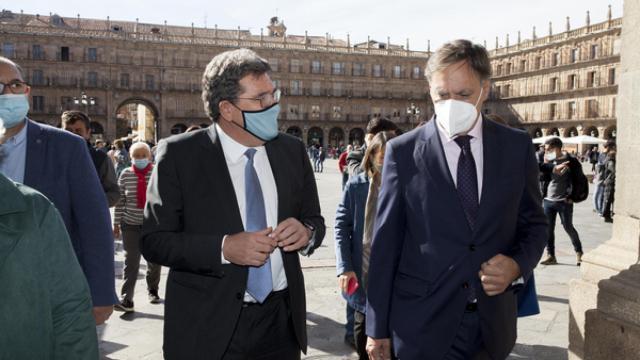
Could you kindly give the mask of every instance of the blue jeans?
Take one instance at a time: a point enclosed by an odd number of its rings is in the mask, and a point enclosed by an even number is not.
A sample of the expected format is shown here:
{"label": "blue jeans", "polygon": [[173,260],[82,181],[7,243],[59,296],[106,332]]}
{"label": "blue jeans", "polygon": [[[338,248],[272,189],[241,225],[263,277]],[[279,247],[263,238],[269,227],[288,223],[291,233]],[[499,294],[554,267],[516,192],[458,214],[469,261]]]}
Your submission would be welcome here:
{"label": "blue jeans", "polygon": [[559,215],[563,226],[570,238],[576,253],[582,253],[582,246],[577,231],[572,223],[573,211],[573,203],[569,203],[562,201],[557,202],[551,201],[545,199],[543,203],[544,211],[549,224],[548,233],[548,240],[547,251],[549,255],[555,256],[555,233],[556,216]]}
{"label": "blue jeans", "polygon": [[596,185],[596,187],[594,197],[594,208],[599,215],[602,215],[604,209],[603,208],[604,186],[602,183],[600,183]]}
{"label": "blue jeans", "polygon": [[345,325],[345,336],[349,337],[353,337],[354,335],[354,323],[355,311],[348,303],[346,306],[346,318],[347,322]]}

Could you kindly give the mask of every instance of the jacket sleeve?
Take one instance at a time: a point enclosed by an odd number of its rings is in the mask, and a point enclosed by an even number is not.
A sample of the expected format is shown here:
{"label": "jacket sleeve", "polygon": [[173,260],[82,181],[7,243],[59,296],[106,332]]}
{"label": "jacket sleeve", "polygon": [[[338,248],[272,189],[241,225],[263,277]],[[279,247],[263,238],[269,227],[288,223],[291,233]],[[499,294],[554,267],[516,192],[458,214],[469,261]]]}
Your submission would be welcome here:
{"label": "jacket sleeve", "polygon": [[181,184],[178,174],[176,157],[170,144],[163,140],[158,143],[156,157],[157,163],[153,170],[147,189],[147,201],[144,212],[143,233],[141,244],[141,251],[147,261],[176,269],[217,276],[221,271],[221,246],[223,238],[226,234],[204,235],[184,232],[183,209],[183,192],[186,185]]}
{"label": "jacket sleeve", "polygon": [[[512,253],[508,254],[517,262],[520,268],[521,274],[525,281],[528,280],[541,257],[544,249],[547,243],[547,237],[548,223],[541,206],[542,200],[538,183],[538,167],[532,148],[527,143],[527,149],[526,156],[524,160],[525,166],[525,185],[520,202],[517,225],[516,236],[516,244]],[[531,141],[527,137],[527,142]]]}
{"label": "jacket sleeve", "polygon": [[102,164],[99,173],[103,188],[106,194],[109,207],[112,207],[116,205],[121,196],[118,185],[115,170],[112,162],[110,158],[105,156],[105,159]]}
{"label": "jacket sleeve", "polygon": [[389,338],[389,315],[395,275],[397,270],[405,235],[405,206],[403,194],[404,190],[401,184],[398,163],[398,159],[395,154],[394,143],[390,141],[386,148],[382,176],[382,181],[378,201],[372,246],[369,264],[369,281],[367,290],[366,329],[366,335],[376,339]]}
{"label": "jacket sleeve", "polygon": [[[73,218],[72,222],[77,230],[77,234],[79,241],[79,260],[87,279],[91,292],[94,306],[105,306],[112,305],[117,302],[115,291],[114,244],[109,210],[105,194],[90,156],[86,145],[83,140],[69,140],[72,158],[68,172],[70,201]],[[75,142],[73,148],[71,141]]]}
{"label": "jacket sleeve", "polygon": [[114,211],[114,225],[120,226],[122,222],[123,216],[127,205],[126,198],[126,188],[124,179],[125,173],[123,171],[118,179],[119,197],[119,201],[116,203]]}
{"label": "jacket sleeve", "polygon": [[335,222],[335,241],[336,265],[337,275],[340,275],[346,272],[354,271],[352,260],[353,223],[353,211],[351,198],[352,184],[348,184],[343,192],[342,199],[337,208]]}
{"label": "jacket sleeve", "polygon": [[312,225],[315,228],[311,239],[307,247],[299,251],[300,255],[309,256],[321,245],[325,235],[326,229],[324,219],[321,215],[321,211],[320,206],[316,182],[313,170],[309,161],[303,144],[299,142],[299,151],[302,164],[304,185],[302,196],[302,209],[299,220],[304,223]]}
{"label": "jacket sleeve", "polygon": [[45,216],[39,226],[43,247],[43,259],[48,277],[46,283],[49,288],[51,303],[51,317],[53,333],[53,354],[52,359],[66,360],[81,359],[98,359],[98,347],[95,323],[93,318],[91,297],[87,283],[74,253],[64,225],[59,215],[53,206],[49,206]]}

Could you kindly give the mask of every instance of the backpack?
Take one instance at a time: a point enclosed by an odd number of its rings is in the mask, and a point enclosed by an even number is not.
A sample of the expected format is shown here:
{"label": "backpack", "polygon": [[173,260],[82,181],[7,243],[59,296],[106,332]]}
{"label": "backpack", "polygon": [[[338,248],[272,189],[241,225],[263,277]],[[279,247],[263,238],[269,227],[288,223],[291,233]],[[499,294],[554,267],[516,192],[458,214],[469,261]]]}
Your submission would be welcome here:
{"label": "backpack", "polygon": [[588,180],[583,171],[581,163],[576,159],[574,157],[570,157],[569,162],[571,182],[572,190],[569,199],[576,203],[586,200],[589,194],[589,185]]}

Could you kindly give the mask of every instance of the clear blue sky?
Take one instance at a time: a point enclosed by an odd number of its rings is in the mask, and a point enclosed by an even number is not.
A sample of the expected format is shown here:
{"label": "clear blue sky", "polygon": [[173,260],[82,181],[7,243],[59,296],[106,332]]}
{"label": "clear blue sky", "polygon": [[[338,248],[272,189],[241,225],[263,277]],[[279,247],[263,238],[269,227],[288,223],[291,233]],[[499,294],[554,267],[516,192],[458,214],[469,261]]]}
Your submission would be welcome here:
{"label": "clear blue sky", "polygon": [[410,49],[426,50],[427,39],[431,40],[432,50],[445,41],[457,38],[468,38],[481,44],[486,39],[489,50],[495,46],[495,37],[499,36],[502,46],[508,33],[512,44],[517,40],[517,30],[522,31],[522,39],[530,38],[533,26],[537,26],[537,36],[548,35],[548,23],[552,20],[554,33],[564,31],[567,15],[571,20],[572,29],[585,25],[586,11],[590,9],[592,24],[606,19],[607,5],[611,4],[614,18],[622,16],[623,0],[452,0],[400,0],[383,2],[375,0],[282,0],[237,2],[233,1],[159,0],[108,0],[104,1],[56,0],[24,0],[13,4],[5,3],[1,6],[16,12],[23,10],[27,13],[47,15],[51,12],[64,16],[77,16],[104,19],[109,15],[112,19],[134,21],[137,17],[142,22],[162,24],[166,19],[169,24],[190,26],[192,22],[201,27],[205,26],[212,27],[216,24],[221,28],[235,29],[239,26],[256,34],[267,25],[270,17],[277,15],[284,20],[290,34],[303,34],[306,29],[310,35],[323,35],[328,32],[335,38],[345,38],[348,32],[353,42],[365,42],[368,35],[379,41],[385,41],[389,35],[392,43],[405,44],[406,38],[410,39]]}

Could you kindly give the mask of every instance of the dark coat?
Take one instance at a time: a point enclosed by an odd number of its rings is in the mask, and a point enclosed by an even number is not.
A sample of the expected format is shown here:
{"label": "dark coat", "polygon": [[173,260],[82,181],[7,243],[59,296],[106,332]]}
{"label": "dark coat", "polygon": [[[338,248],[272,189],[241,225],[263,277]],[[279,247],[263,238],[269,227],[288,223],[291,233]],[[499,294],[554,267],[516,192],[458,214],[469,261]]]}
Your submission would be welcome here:
{"label": "dark coat", "polygon": [[511,288],[497,296],[487,296],[479,283],[478,274],[481,264],[498,254],[510,256],[518,263],[523,277],[528,280],[539,260],[546,244],[548,224],[541,206],[542,201],[538,185],[538,167],[529,136],[525,133],[483,119],[483,150],[484,162],[483,185],[478,217],[474,230],[470,229],[447,164],[442,145],[434,120],[419,128],[393,139],[387,144],[370,262],[367,311],[367,335],[376,338],[392,338],[397,356],[402,359],[442,359],[449,350],[467,305],[469,283],[475,284],[481,332],[485,349],[493,359],[505,359],[515,344],[516,332],[517,299]]}
{"label": "dark coat", "polygon": [[116,304],[114,258],[114,245],[110,214],[106,196],[90,157],[85,139],[66,131],[37,123],[30,120],[27,124],[27,148],[24,184],[41,192],[53,202],[63,219],[72,242],[77,257],[86,277],[90,287],[94,306],[106,306]]}
{"label": "dark coat", "polygon": [[[221,264],[221,247],[224,236],[245,231],[221,144],[215,130],[207,129],[179,135],[160,141],[157,150],[157,163],[149,183],[141,249],[142,253],[147,260],[170,268],[167,282],[163,347],[165,359],[221,359],[231,339],[243,302],[249,267],[232,264]],[[304,253],[310,253],[321,244],[325,231],[324,221],[320,214],[320,207],[314,175],[303,144],[296,138],[280,133],[277,138],[265,144],[278,192],[278,223],[291,217],[315,226],[315,236]],[[282,258],[289,289],[289,303],[294,330],[301,350],[307,351],[305,290],[298,252],[283,253]]]}

